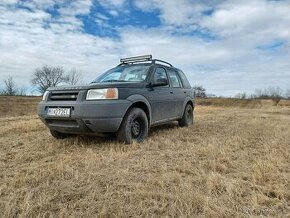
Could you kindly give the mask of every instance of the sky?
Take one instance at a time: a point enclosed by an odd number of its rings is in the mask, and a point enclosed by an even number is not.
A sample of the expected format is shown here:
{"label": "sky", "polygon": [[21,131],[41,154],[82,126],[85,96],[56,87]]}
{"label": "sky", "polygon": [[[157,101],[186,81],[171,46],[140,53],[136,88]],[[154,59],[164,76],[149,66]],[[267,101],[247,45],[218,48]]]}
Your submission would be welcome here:
{"label": "sky", "polygon": [[34,70],[44,65],[61,66],[68,71],[74,68],[82,73],[85,82],[89,82],[102,73],[118,64],[120,58],[139,55],[152,54],[154,58],[162,59],[171,62],[174,66],[183,70],[190,80],[191,85],[203,85],[209,93],[226,96],[233,96],[240,92],[252,93],[257,89],[262,89],[271,86],[279,86],[285,90],[290,88],[290,0],[160,0],[17,0],[0,0],[0,90],[4,85],[3,81],[12,75],[18,87],[24,87],[33,92],[30,81]]}

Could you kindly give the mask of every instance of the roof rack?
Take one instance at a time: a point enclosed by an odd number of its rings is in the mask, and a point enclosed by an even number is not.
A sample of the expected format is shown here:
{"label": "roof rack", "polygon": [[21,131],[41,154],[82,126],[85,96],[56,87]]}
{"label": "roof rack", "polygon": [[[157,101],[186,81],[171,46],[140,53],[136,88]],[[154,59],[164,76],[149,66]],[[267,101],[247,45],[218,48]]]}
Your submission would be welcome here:
{"label": "roof rack", "polygon": [[152,59],[152,55],[145,55],[141,56],[137,56],[133,57],[125,58],[120,59],[120,65],[125,64],[132,64],[138,62],[142,62],[151,61],[153,63],[159,62],[167,64],[172,67],[173,67],[172,64],[168,63],[168,62],[157,59]]}
{"label": "roof rack", "polygon": [[133,57],[125,58],[120,59],[120,62],[125,64],[126,63],[132,63],[139,62],[148,61],[152,61],[152,55],[144,55],[142,56],[137,56]]}

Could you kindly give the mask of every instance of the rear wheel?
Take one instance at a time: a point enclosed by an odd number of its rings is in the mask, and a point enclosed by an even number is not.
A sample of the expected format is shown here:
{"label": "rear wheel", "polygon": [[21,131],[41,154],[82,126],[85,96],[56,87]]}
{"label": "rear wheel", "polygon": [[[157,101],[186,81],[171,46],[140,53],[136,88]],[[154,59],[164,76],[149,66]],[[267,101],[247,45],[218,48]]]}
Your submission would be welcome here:
{"label": "rear wheel", "polygon": [[58,139],[64,139],[69,137],[72,136],[72,135],[59,132],[54,130],[50,130],[51,135],[55,138]]}
{"label": "rear wheel", "polygon": [[189,126],[193,124],[193,107],[189,104],[187,104],[185,108],[184,113],[182,119],[179,120],[178,123],[179,121],[179,126],[184,127],[185,127]]}
{"label": "rear wheel", "polygon": [[131,108],[126,114],[117,133],[117,138],[120,142],[124,142],[127,144],[131,144],[134,140],[138,143],[142,142],[147,136],[148,134],[148,121],[147,117],[145,113],[142,109],[138,108]]}

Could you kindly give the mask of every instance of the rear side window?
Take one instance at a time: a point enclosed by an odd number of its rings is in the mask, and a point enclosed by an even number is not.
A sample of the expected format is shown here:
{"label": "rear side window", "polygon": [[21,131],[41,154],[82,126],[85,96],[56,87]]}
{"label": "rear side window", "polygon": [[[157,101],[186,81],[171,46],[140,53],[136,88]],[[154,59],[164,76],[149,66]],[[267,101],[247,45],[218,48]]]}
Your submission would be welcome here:
{"label": "rear side window", "polygon": [[179,76],[178,76],[176,71],[168,70],[169,75],[171,84],[173,88],[178,88],[182,87],[182,86]]}
{"label": "rear side window", "polygon": [[184,88],[186,88],[190,89],[191,87],[191,86],[187,78],[184,73],[180,70],[178,70],[178,72],[181,78],[183,85]]}

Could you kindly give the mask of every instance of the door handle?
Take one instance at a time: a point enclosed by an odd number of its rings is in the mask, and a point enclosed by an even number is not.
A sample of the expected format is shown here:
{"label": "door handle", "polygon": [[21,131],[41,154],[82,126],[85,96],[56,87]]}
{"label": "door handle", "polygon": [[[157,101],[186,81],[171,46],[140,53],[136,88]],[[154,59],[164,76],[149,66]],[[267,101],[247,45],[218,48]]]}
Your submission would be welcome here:
{"label": "door handle", "polygon": [[185,94],[188,92],[184,91]]}
{"label": "door handle", "polygon": [[170,94],[173,94],[173,91],[170,91]]}

